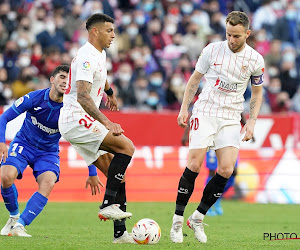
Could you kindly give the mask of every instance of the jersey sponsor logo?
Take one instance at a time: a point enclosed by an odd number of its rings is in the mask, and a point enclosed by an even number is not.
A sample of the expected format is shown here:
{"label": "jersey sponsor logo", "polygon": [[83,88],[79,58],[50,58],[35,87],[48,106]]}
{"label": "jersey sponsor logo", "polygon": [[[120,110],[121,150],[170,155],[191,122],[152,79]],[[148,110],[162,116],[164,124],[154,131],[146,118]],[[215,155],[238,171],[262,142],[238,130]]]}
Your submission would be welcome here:
{"label": "jersey sponsor logo", "polygon": [[214,86],[217,87],[218,87],[219,90],[226,92],[237,92],[237,84],[230,84],[224,81],[220,80],[219,76]]}
{"label": "jersey sponsor logo", "polygon": [[21,97],[15,101],[15,105],[16,107],[20,106],[23,102],[24,101],[24,97]]}
{"label": "jersey sponsor logo", "polygon": [[36,118],[32,116],[31,117],[31,118],[33,125],[37,126],[38,128],[47,133],[50,135],[54,134],[59,132],[59,129],[55,129],[49,128],[38,122]]}
{"label": "jersey sponsor logo", "polygon": [[121,181],[123,180],[124,176],[123,174],[119,173],[115,175],[115,178]]}
{"label": "jersey sponsor logo", "polygon": [[37,111],[43,108],[39,107],[35,107],[34,110]]}
{"label": "jersey sponsor logo", "polygon": [[83,63],[83,68],[85,69],[89,69],[90,67],[90,63],[87,61]]}

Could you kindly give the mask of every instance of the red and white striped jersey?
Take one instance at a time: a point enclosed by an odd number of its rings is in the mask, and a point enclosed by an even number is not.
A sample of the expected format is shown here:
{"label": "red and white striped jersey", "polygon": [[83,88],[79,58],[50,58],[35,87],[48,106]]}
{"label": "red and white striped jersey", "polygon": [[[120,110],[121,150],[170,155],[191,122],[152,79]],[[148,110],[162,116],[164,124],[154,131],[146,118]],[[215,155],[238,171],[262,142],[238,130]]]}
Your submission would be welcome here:
{"label": "red and white striped jersey", "polygon": [[246,44],[245,48],[242,51],[234,53],[229,49],[227,41],[208,44],[203,50],[198,59],[195,69],[205,76],[206,82],[197,100],[194,105],[193,114],[217,117],[228,119],[235,119],[240,120],[243,109],[243,105],[244,99],[243,95],[251,78],[251,85],[259,85],[263,84],[264,64],[264,59],[258,52]]}
{"label": "red and white striped jersey", "polygon": [[61,124],[74,121],[74,114],[79,113],[86,113],[85,111],[77,101],[77,89],[76,82],[80,80],[87,81],[92,84],[90,95],[94,102],[97,107],[99,107],[103,96],[106,81],[107,77],[106,60],[106,53],[104,49],[101,54],[93,45],[88,42],[79,49],[71,64],[66,90],[64,95],[63,106],[61,109],[59,123]]}

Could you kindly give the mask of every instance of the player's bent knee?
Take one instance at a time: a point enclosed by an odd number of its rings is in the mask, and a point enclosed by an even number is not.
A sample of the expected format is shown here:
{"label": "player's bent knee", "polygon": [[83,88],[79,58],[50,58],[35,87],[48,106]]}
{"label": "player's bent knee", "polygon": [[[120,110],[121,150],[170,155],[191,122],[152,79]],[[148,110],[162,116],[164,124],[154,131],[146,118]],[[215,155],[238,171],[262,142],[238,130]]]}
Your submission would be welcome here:
{"label": "player's bent knee", "polygon": [[3,188],[8,188],[13,185],[14,182],[17,176],[17,172],[13,171],[4,171],[3,173],[2,171],[1,178],[1,184]]}
{"label": "player's bent knee", "polygon": [[218,168],[217,173],[223,177],[228,178],[232,175],[233,171],[233,169],[231,168]]}

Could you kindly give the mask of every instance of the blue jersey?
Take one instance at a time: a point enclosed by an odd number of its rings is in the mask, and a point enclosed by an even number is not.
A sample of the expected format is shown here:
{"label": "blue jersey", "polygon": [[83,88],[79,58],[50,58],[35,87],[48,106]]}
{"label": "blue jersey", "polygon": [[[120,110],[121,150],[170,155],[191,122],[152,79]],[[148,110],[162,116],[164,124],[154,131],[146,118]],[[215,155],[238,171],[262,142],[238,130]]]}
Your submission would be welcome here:
{"label": "blue jersey", "polygon": [[[206,167],[211,170],[217,170],[218,165],[217,158],[216,154],[214,150],[209,150],[206,154]],[[235,165],[236,168],[238,164],[238,163],[238,159]]]}
{"label": "blue jersey", "polygon": [[[22,113],[27,111],[26,117],[20,130],[16,135],[14,141],[24,141],[26,142],[35,148],[47,151],[48,152],[59,152],[59,145],[58,143],[61,136],[59,132],[58,125],[58,121],[60,110],[64,103],[59,103],[52,101],[49,97],[50,89],[44,89],[31,92],[22,97],[15,101],[11,108],[16,114],[12,117],[8,117],[10,121]],[[5,130],[5,128],[3,132],[1,125],[0,132],[0,138],[3,138],[3,134]],[[8,114],[12,114],[11,110]]]}

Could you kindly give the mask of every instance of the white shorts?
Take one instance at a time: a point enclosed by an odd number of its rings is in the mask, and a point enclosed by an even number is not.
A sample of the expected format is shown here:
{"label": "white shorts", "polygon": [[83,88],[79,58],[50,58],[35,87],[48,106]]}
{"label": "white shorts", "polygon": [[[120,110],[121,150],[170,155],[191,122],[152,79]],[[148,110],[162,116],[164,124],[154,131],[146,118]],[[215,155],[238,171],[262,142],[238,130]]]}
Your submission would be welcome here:
{"label": "white shorts", "polygon": [[[88,166],[94,162],[102,155],[108,152],[99,149],[99,148],[109,131],[106,127],[96,120],[92,122],[86,119],[84,119],[88,122],[83,122],[80,118],[78,121],[74,121],[67,123],[59,124],[59,129],[62,136],[65,139],[74,147],[77,152],[86,162]],[[81,121],[81,123],[78,122]]]}
{"label": "white shorts", "polygon": [[207,117],[196,115],[192,115],[190,119],[189,147],[189,149],[197,149],[206,148],[216,150],[224,147],[231,146],[239,148],[240,144],[240,137],[241,125],[239,121],[235,120],[226,119],[215,117]]}

